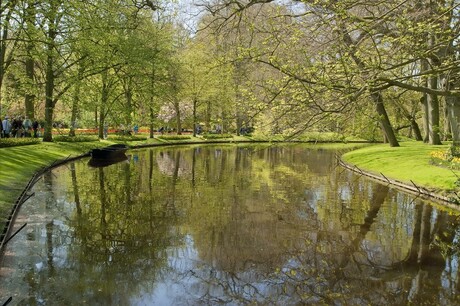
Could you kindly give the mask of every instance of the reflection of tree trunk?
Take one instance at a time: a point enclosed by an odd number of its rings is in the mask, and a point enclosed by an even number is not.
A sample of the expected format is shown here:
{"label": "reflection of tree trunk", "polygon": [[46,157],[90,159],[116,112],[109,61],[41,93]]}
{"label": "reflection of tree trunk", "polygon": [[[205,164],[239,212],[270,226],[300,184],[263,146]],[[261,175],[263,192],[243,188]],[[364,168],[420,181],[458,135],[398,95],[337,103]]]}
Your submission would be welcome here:
{"label": "reflection of tree trunk", "polygon": [[192,150],[192,187],[195,187],[195,173],[196,157],[197,150],[196,148]]}
{"label": "reflection of tree trunk", "polygon": [[107,227],[106,214],[106,202],[107,202],[105,189],[104,182],[105,184],[104,173],[103,167],[99,168],[99,182],[100,190],[101,210],[101,234],[104,241],[107,237],[106,236]]}
{"label": "reflection of tree trunk", "polygon": [[434,232],[438,227],[433,227],[431,221],[433,208],[429,205],[417,205],[416,207],[414,224],[413,237],[411,247],[407,256],[402,262],[393,264],[396,267],[400,265],[409,266],[429,265],[432,266],[444,266],[445,262],[439,249],[439,248],[430,249],[430,245],[434,238]]}
{"label": "reflection of tree trunk", "polygon": [[50,195],[46,200],[46,209],[50,209],[52,204],[56,203],[55,202],[53,186],[53,182],[52,177],[53,179],[53,173],[50,171],[48,171],[43,174],[43,178],[46,189]]}
{"label": "reflection of tree trunk", "polygon": [[179,168],[181,155],[181,151],[178,150],[174,152],[174,169],[172,177],[172,186],[170,196],[170,201],[168,201],[168,211],[170,211],[174,214],[175,210],[176,192],[176,184],[177,184]]}
{"label": "reflection of tree trunk", "polygon": [[149,221],[150,231],[154,231],[153,216],[153,206],[154,202],[153,185],[153,150],[149,150],[149,191],[150,197],[149,195],[150,200],[149,211]]}
{"label": "reflection of tree trunk", "polygon": [[241,149],[237,147],[236,148],[235,160],[234,165],[235,173],[238,173],[241,167],[242,153],[242,149]]}
{"label": "reflection of tree trunk", "polygon": [[225,170],[227,162],[227,155],[226,151],[221,149],[221,156],[220,154],[221,163],[219,173],[219,180],[220,180],[224,177],[225,173]]}
{"label": "reflection of tree trunk", "polygon": [[132,200],[132,195],[131,176],[131,167],[130,163],[124,163],[124,167],[125,185],[125,194],[126,198],[125,202],[127,206],[127,207],[131,208]]}
{"label": "reflection of tree trunk", "polygon": [[82,212],[79,194],[79,188],[78,188],[76,172],[75,167],[75,163],[71,163],[70,166],[72,180],[72,184],[73,188],[74,196],[77,212],[77,214],[80,221]]}
{"label": "reflection of tree trunk", "polygon": [[49,276],[54,276],[54,272],[53,257],[53,227],[54,229],[53,221],[52,221],[46,224],[46,229],[47,249],[47,262],[49,269]]}
{"label": "reflection of tree trunk", "polygon": [[418,252],[420,245],[422,214],[423,205],[419,204],[418,203],[415,207],[414,229],[413,232],[412,242],[410,250],[408,256],[405,261],[407,263],[416,263],[417,261],[418,256]]}
{"label": "reflection of tree trunk", "polygon": [[369,231],[383,203],[389,192],[389,187],[380,184],[376,184],[374,189],[372,198],[370,204],[370,206],[363,223],[360,227],[360,230],[357,236],[351,243],[348,250],[350,255],[349,259],[344,261],[341,266],[341,268],[345,267],[348,263],[353,254],[353,253],[357,251],[362,241],[365,237]]}
{"label": "reflection of tree trunk", "polygon": [[422,215],[421,231],[420,240],[420,245],[419,252],[417,260],[419,264],[425,264],[429,253],[429,247],[431,235],[431,223],[430,221],[431,217],[432,209],[431,205],[424,205],[424,207]]}
{"label": "reflection of tree trunk", "polygon": [[180,163],[181,152],[178,150],[175,155],[175,162],[173,174],[173,186],[175,186],[177,182],[179,169]]}
{"label": "reflection of tree trunk", "polygon": [[360,231],[358,236],[355,240],[359,239],[356,245],[357,246],[360,241],[365,238],[366,234],[369,232],[370,228],[374,222],[383,203],[389,192],[389,187],[379,184],[377,184],[374,190],[369,209],[363,223],[360,227]]}

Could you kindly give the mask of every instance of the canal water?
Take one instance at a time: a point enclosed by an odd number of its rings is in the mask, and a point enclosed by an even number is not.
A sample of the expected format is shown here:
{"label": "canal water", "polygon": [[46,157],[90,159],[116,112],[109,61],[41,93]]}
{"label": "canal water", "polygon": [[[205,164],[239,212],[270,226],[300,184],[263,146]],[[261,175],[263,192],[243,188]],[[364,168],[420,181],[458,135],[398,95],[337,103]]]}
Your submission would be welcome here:
{"label": "canal water", "polygon": [[22,206],[16,225],[28,225],[9,242],[1,260],[0,277],[0,304],[11,298],[11,305],[245,305],[250,304],[273,305],[323,304],[332,305],[460,305],[459,258],[459,219],[457,214],[385,185],[377,183],[337,166],[334,150],[316,146],[298,145],[215,145],[210,146],[166,147],[129,151],[127,160],[105,167],[91,167],[86,159],[70,163],[47,172],[33,188],[35,195]]}

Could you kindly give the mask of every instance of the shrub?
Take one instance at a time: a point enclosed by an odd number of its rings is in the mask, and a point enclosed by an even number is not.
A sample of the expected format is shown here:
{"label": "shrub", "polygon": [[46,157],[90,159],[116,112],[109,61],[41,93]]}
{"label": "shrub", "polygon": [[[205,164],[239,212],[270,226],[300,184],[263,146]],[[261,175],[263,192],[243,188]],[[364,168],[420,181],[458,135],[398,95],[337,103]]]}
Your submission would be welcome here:
{"label": "shrub", "polygon": [[440,150],[431,152],[430,155],[432,164],[435,165],[452,169],[456,170],[460,170],[460,156],[458,150],[458,148],[451,146],[445,151]]}
{"label": "shrub", "polygon": [[81,135],[75,136],[61,135],[57,135],[59,136],[54,136],[53,139],[54,142],[90,142],[97,141],[99,140],[97,136],[92,136],[84,135],[86,136]]}
{"label": "shrub", "polygon": [[205,134],[204,133],[203,138],[208,139],[219,139],[232,138],[234,137],[230,134]]}
{"label": "shrub", "polygon": [[110,140],[123,141],[143,141],[147,140],[147,137],[130,135],[111,135],[109,136]]}
{"label": "shrub", "polygon": [[1,138],[0,141],[0,148],[11,147],[18,146],[31,145],[41,143],[42,140],[38,138]]}
{"label": "shrub", "polygon": [[191,139],[191,137],[186,135],[162,135],[157,137],[159,138],[157,139],[170,140],[184,140]]}

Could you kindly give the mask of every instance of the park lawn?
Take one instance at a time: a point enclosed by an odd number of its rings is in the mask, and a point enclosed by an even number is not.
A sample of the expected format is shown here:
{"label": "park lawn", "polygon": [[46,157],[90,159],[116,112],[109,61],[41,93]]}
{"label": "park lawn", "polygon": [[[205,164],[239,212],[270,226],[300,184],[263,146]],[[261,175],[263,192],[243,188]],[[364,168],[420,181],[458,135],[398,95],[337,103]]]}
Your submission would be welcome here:
{"label": "park lawn", "polygon": [[400,142],[401,147],[391,147],[387,144],[380,144],[363,148],[346,153],[341,157],[344,161],[350,164],[355,165],[361,169],[378,175],[382,173],[388,178],[394,179],[408,184],[412,181],[419,186],[423,186],[431,191],[446,195],[449,192],[456,190],[455,182],[460,178],[460,171],[453,171],[447,168],[440,167],[432,164],[430,154],[431,152],[440,150],[445,151],[449,148],[448,144],[435,146],[426,144],[421,142],[409,141],[405,142]]}

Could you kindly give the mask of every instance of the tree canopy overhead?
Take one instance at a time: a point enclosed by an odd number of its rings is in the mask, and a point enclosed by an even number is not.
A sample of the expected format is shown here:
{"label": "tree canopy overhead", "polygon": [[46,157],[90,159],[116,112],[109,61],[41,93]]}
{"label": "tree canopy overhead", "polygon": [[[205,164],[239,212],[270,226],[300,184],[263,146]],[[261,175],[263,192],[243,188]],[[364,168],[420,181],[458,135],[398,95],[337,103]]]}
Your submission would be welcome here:
{"label": "tree canopy overhead", "polygon": [[[267,134],[280,133],[292,135],[308,130],[337,132],[372,140],[382,139],[398,147],[398,135],[405,135],[436,144],[447,138],[460,145],[460,89],[458,40],[460,27],[458,15],[460,1],[393,0],[377,1],[281,1],[265,0],[239,1],[229,0],[184,2],[132,1],[43,1],[37,3],[30,1],[6,1],[1,8],[0,75],[0,116],[24,114],[43,120],[45,128],[44,140],[51,141],[53,122],[63,121],[73,128],[81,126],[98,128],[101,138],[103,125],[126,126],[137,124],[149,127],[151,132],[161,126],[170,126],[180,132],[185,129],[239,133],[248,129]],[[190,12],[190,17],[184,17],[183,8]],[[197,29],[189,26],[196,23]]]}

